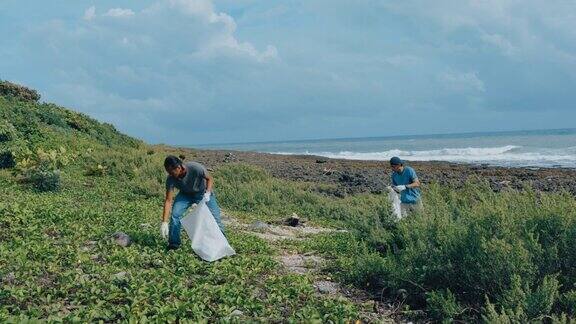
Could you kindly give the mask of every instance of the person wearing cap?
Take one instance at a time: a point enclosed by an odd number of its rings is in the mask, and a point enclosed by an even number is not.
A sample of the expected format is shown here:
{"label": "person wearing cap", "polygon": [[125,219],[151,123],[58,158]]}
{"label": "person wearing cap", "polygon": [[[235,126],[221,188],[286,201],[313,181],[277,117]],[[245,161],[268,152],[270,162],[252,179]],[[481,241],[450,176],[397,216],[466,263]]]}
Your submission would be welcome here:
{"label": "person wearing cap", "polygon": [[[213,189],[213,178],[202,164],[191,161],[185,163],[176,156],[168,155],[163,163],[168,176],[166,182],[166,194],[161,226],[161,235],[164,239],[168,238],[168,249],[176,249],[180,246],[181,242],[180,236],[181,232],[181,218],[190,206],[201,202],[205,202],[213,216],[221,231],[224,233],[224,227],[221,221],[220,214],[220,210]],[[175,188],[179,190],[178,194],[174,197]]]}
{"label": "person wearing cap", "polygon": [[405,216],[411,212],[422,209],[421,195],[419,189],[420,185],[420,182],[414,169],[408,166],[405,166],[403,161],[398,157],[392,157],[390,160],[390,164],[392,171],[391,180],[394,191],[400,194],[401,208],[401,212],[402,216]]}

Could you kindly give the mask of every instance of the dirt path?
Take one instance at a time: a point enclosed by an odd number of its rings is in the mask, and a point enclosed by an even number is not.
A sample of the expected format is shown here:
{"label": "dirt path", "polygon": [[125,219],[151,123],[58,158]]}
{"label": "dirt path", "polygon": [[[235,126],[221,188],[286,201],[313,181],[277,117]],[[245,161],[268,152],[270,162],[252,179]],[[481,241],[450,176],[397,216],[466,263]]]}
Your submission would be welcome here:
{"label": "dirt path", "polygon": [[370,323],[407,323],[395,315],[397,307],[390,302],[370,295],[364,291],[344,286],[336,282],[324,270],[328,261],[321,256],[310,252],[302,253],[286,250],[286,243],[291,241],[300,242],[320,233],[345,232],[344,230],[340,230],[318,227],[305,224],[294,226],[270,224],[261,221],[245,224],[232,217],[225,217],[223,220],[226,225],[241,231],[249,233],[265,240],[278,251],[276,259],[286,273],[308,276],[312,281],[318,295],[345,299],[357,305],[360,312],[360,321]]}

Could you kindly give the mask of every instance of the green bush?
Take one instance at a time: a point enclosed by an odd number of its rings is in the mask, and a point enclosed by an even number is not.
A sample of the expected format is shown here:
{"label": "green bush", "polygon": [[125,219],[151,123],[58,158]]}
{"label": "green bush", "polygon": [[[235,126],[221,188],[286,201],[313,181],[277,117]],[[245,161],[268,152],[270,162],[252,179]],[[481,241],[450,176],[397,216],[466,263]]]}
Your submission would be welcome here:
{"label": "green bush", "polygon": [[463,312],[463,308],[459,305],[453,293],[449,290],[439,290],[437,291],[429,292],[426,299],[427,303],[427,314],[432,318],[438,320],[455,320]]}
{"label": "green bush", "polygon": [[0,120],[0,143],[12,141],[12,140],[16,139],[17,135],[17,131],[15,127],[9,122],[4,120]]}
{"label": "green bush", "polygon": [[40,192],[58,191],[61,189],[60,172],[59,170],[54,170],[46,166],[40,166],[42,167],[35,168],[30,171],[26,179],[32,184],[33,188]]}
{"label": "green bush", "polygon": [[4,150],[6,151],[0,151],[0,169],[5,169],[12,168],[16,166],[16,160],[14,154],[10,151]]}
{"label": "green bush", "polygon": [[36,102],[40,100],[40,96],[37,91],[28,88],[8,81],[0,81],[0,96],[13,97],[19,100]]}
{"label": "green bush", "polygon": [[570,290],[562,295],[559,302],[560,304],[560,309],[571,316],[576,317],[576,290]]}

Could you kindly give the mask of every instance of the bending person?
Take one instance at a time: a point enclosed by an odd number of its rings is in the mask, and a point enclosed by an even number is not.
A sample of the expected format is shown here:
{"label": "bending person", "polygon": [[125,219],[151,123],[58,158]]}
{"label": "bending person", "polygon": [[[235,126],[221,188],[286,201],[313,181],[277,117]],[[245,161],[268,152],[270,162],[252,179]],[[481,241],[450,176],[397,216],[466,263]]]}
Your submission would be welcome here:
{"label": "bending person", "polygon": [[[163,238],[168,238],[168,249],[176,249],[180,247],[181,241],[180,237],[181,231],[181,218],[189,207],[193,204],[205,201],[221,231],[224,233],[224,227],[221,221],[220,214],[220,210],[213,189],[213,178],[202,164],[192,161],[184,163],[178,157],[170,155],[165,158],[164,165],[165,169],[168,174],[166,181],[166,194],[161,226],[161,234]],[[174,199],[175,188],[180,190]]]}

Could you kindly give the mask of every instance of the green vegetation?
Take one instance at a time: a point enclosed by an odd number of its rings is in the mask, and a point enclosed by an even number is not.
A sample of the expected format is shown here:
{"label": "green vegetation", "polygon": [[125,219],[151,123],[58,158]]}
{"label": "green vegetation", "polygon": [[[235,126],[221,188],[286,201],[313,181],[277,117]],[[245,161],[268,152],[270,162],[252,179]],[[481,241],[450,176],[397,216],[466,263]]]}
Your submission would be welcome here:
{"label": "green vegetation", "polygon": [[[518,323],[533,321],[567,322],[576,317],[576,198],[568,193],[539,193],[527,188],[521,192],[509,191],[495,193],[479,179],[458,190],[431,184],[424,189],[425,211],[395,223],[385,195],[361,194],[338,199],[318,194],[319,184],[291,182],[274,178],[261,169],[245,164],[227,164],[217,167],[214,173],[220,202],[227,213],[247,222],[256,220],[277,221],[294,212],[317,225],[348,230],[344,232],[316,235],[305,241],[279,243],[276,247],[248,233],[229,231],[229,238],[239,255],[211,264],[196,259],[187,243],[181,250],[166,252],[158,231],[165,176],[161,163],[166,154],[182,152],[168,147],[146,145],[86,116],[52,105],[4,95],[0,97],[0,318],[0,322],[20,322],[31,318],[53,321],[93,321],[164,320],[297,321],[317,319],[325,322],[359,319],[359,307],[346,300],[316,296],[309,277],[284,274],[273,257],[280,247],[319,254],[330,261],[323,271],[342,282],[397,301],[404,316],[447,321],[455,320]],[[134,243],[126,249],[114,244],[109,236],[118,230],[130,234]],[[230,317],[235,309],[243,312],[237,317]]]}

